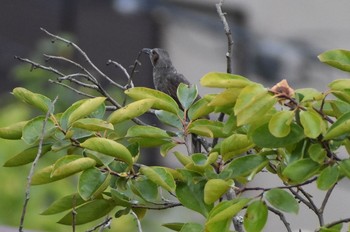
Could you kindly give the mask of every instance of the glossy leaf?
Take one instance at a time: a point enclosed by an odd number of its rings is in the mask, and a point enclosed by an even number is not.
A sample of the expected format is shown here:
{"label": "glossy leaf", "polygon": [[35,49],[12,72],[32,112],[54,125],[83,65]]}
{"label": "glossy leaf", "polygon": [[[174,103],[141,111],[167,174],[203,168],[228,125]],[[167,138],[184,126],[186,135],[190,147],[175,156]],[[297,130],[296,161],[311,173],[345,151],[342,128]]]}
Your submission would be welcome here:
{"label": "glossy leaf", "polygon": [[238,126],[260,120],[262,116],[268,112],[274,106],[277,101],[275,97],[268,93],[267,89],[263,88],[261,85],[255,84],[254,85],[250,85],[246,87],[241,91],[239,95],[235,106],[234,107],[234,111],[237,118],[237,124]]}
{"label": "glossy leaf", "polygon": [[13,90],[12,94],[19,99],[24,102],[28,104],[32,105],[36,107],[44,112],[47,112],[51,104],[51,100],[45,96],[40,94],[34,93],[24,88],[18,87],[14,89]]}
{"label": "glossy leaf", "polygon": [[292,182],[297,183],[301,183],[305,181],[311,177],[319,170],[320,166],[320,165],[309,158],[305,158],[305,159],[298,160],[287,166],[283,171],[283,175],[290,179]]}
{"label": "glossy leaf", "polygon": [[189,132],[200,135],[201,136],[214,138],[213,137],[217,138],[220,137],[227,137],[227,134],[223,133],[224,125],[222,122],[217,121],[213,121],[205,119],[198,119],[190,124],[189,128]]}
{"label": "glossy leaf", "polygon": [[172,113],[162,110],[156,110],[155,113],[156,117],[163,123],[166,125],[177,128],[181,130],[183,129],[183,125],[179,117],[176,115]]}
{"label": "glossy leaf", "polygon": [[94,118],[83,118],[76,121],[72,124],[72,127],[83,129],[90,131],[101,131],[110,130],[114,130],[114,128],[112,124],[100,119]]}
{"label": "glossy leaf", "polygon": [[60,213],[78,206],[86,202],[80,197],[80,196],[78,193],[74,193],[59,199],[52,203],[46,210],[41,213],[41,215],[50,215]]}
{"label": "glossy leaf", "polygon": [[220,106],[233,107],[241,91],[241,88],[229,88],[225,90],[217,95],[210,101],[209,106],[220,107]]}
{"label": "glossy leaf", "polygon": [[267,159],[264,155],[256,154],[252,155],[246,155],[235,159],[228,164],[219,175],[226,179],[241,177],[247,176],[253,172],[256,169],[260,167],[265,164],[266,165],[268,160]]}
{"label": "glossy leaf", "polygon": [[203,86],[207,87],[224,88],[242,88],[252,83],[252,82],[242,76],[225,73],[215,72],[209,72],[201,78],[200,83]]}
{"label": "glossy leaf", "polygon": [[338,49],[336,50],[330,50],[323,53],[318,56],[318,57],[320,61],[338,69],[345,71],[350,72],[350,51]]}
{"label": "glossy leaf", "polygon": [[256,145],[251,141],[250,140],[247,135],[241,134],[234,134],[224,139],[221,144],[221,153],[223,157],[224,161],[226,161],[232,158],[237,155],[241,154],[248,151],[250,149]]}
{"label": "glossy leaf", "polygon": [[69,125],[77,120],[85,117],[89,115],[99,108],[99,106],[104,102],[106,98],[104,97],[97,97],[89,99],[86,100],[73,111],[69,116],[68,121],[68,125]]}
{"label": "glossy leaf", "polygon": [[270,133],[274,136],[280,138],[287,136],[290,133],[291,129],[291,124],[293,120],[294,116],[294,111],[280,111],[276,113],[275,113],[270,120],[268,126]]}
{"label": "glossy leaf", "polygon": [[84,200],[88,200],[96,198],[96,196],[100,195],[109,185],[111,177],[112,176],[108,173],[104,173],[99,170],[100,169],[93,168],[89,168],[82,172],[82,173],[79,178],[78,189],[78,191],[80,195]]}
{"label": "glossy leaf", "polygon": [[179,100],[179,101],[184,109],[188,109],[191,106],[198,95],[198,91],[196,86],[195,85],[189,86],[181,82],[177,89],[177,96]]}
{"label": "glossy leaf", "polygon": [[200,181],[196,182],[190,182],[192,183],[181,182],[177,183],[176,190],[176,195],[178,199],[185,207],[197,212],[201,214],[206,217],[207,217],[210,211],[213,206],[212,204],[205,204],[204,201],[204,191],[205,181]]}
{"label": "glossy leaf", "polygon": [[161,110],[163,110],[171,112],[175,114],[178,114],[179,110],[178,104],[176,102],[173,98],[166,94],[160,91],[143,87],[135,87],[129,89],[125,91],[125,94],[135,100],[149,99],[153,99],[155,101],[153,105],[153,108]]}
{"label": "glossy leaf", "polygon": [[295,198],[288,192],[282,189],[278,189],[277,188],[266,191],[264,195],[266,200],[274,207],[279,210],[289,213],[293,213],[298,214],[299,209],[299,205]]}
{"label": "glossy leaf", "polygon": [[338,180],[339,174],[339,170],[337,166],[329,166],[322,170],[322,171],[317,179],[316,184],[317,182],[317,187],[321,190],[327,190],[331,188]]}
{"label": "glossy leaf", "polygon": [[[37,155],[38,151],[38,146],[33,146],[35,147],[28,148],[17,154],[5,162],[4,167],[11,167],[23,165],[33,162]],[[41,157],[47,153],[51,148],[51,144],[44,144],[42,147],[41,153],[40,157]]]}
{"label": "glossy leaf", "polygon": [[238,198],[228,201],[223,201],[216,205],[210,212],[208,219],[206,223],[206,226],[210,226],[209,225],[217,222],[220,221],[228,219],[232,220],[232,216],[233,217],[241,211],[250,201],[250,199],[246,198]]}
{"label": "glossy leaf", "polygon": [[95,166],[96,162],[96,161],[92,159],[87,157],[83,157],[79,155],[68,155],[70,156],[65,156],[57,160],[54,165],[53,169],[51,173],[51,178],[59,177],[62,176],[66,177]]}
{"label": "glossy leaf", "polygon": [[153,105],[155,101],[154,99],[143,99],[138,101],[131,103],[126,106],[115,111],[108,117],[107,121],[113,124],[119,123],[124,121],[129,120],[142,115],[148,111]]}
{"label": "glossy leaf", "polygon": [[350,133],[350,112],[348,112],[340,117],[337,121],[333,123],[324,136],[325,141],[326,140],[331,139]]}
{"label": "glossy leaf", "polygon": [[258,146],[268,148],[273,148],[284,147],[298,142],[304,138],[304,135],[303,130],[301,127],[294,123],[291,124],[291,129],[290,133],[286,136],[281,138],[276,137],[269,131],[268,124],[264,124],[261,126],[257,128],[252,132],[251,137],[252,141]]}
{"label": "glossy leaf", "polygon": [[[93,221],[102,217],[108,214],[115,206],[113,200],[100,199],[96,199],[96,200],[91,201],[75,209],[76,214],[75,221],[74,220],[75,225],[79,225],[87,223]],[[73,221],[72,212],[68,212],[63,218],[58,221],[58,223],[65,225],[72,225]]]}
{"label": "glossy leaf", "polygon": [[119,143],[109,139],[96,137],[88,139],[79,145],[84,148],[85,148],[102,153],[109,156],[115,157],[122,161],[123,161],[130,166],[133,164],[133,160],[132,156],[130,152],[126,147]]}
{"label": "glossy leaf", "polygon": [[24,127],[27,123],[27,121],[24,121],[20,122],[13,124],[9,126],[0,128],[0,138],[12,140],[16,140],[21,139],[22,135],[22,131]]}
{"label": "glossy leaf", "polygon": [[322,130],[323,121],[321,117],[314,111],[310,109],[306,110],[308,111],[300,111],[300,120],[302,127],[303,125],[305,135],[310,138],[316,138],[321,134]]}
{"label": "glossy leaf", "polygon": [[195,120],[206,116],[210,113],[214,111],[215,107],[209,105],[209,101],[207,99],[203,98],[194,103],[189,109],[188,112],[188,116],[190,120]]}
{"label": "glossy leaf", "polygon": [[211,204],[217,201],[222,195],[226,193],[233,183],[233,181],[231,180],[227,181],[220,179],[209,179],[205,185],[204,190],[204,202],[207,204]]}
{"label": "glossy leaf", "polygon": [[140,172],[146,176],[147,176],[147,178],[156,184],[171,192],[175,190],[176,185],[172,175],[164,168],[162,167],[151,167],[143,166],[140,168]]}
{"label": "glossy leaf", "polygon": [[244,227],[247,232],[261,232],[264,227],[267,221],[268,215],[268,210],[266,204],[262,201],[258,200],[253,202],[248,206],[248,207],[244,217],[244,222],[243,220]]}
{"label": "glossy leaf", "polygon": [[[22,136],[22,140],[26,142],[28,144],[33,144],[37,142],[38,142],[42,135],[43,124],[45,119],[45,117],[43,116],[39,116],[27,122],[23,128]],[[45,138],[53,134],[56,128],[52,120],[49,119],[46,121],[44,138]]]}

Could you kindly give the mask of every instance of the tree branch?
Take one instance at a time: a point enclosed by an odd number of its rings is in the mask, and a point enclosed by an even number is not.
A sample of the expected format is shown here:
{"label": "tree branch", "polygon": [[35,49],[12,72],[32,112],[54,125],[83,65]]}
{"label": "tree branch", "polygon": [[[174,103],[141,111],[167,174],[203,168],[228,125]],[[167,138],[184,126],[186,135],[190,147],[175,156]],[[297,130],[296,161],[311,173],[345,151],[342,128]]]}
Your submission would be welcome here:
{"label": "tree branch", "polygon": [[30,172],[29,173],[27,177],[27,182],[25,194],[25,199],[22,211],[21,220],[20,218],[19,232],[23,232],[23,226],[26,212],[28,203],[30,198],[30,190],[33,174],[34,176],[34,171],[37,164],[42,153],[42,148],[44,140],[46,125],[48,120],[50,116],[53,112],[54,110],[54,106],[58,98],[59,97],[56,97],[51,104],[47,112],[44,120],[43,123],[41,134],[38,146],[38,150],[35,158],[31,166]]}
{"label": "tree branch", "polygon": [[269,211],[273,212],[274,213],[278,216],[285,226],[288,232],[292,232],[290,225],[290,224],[286,219],[284,215],[284,214],[277,210],[269,206],[267,206]]}

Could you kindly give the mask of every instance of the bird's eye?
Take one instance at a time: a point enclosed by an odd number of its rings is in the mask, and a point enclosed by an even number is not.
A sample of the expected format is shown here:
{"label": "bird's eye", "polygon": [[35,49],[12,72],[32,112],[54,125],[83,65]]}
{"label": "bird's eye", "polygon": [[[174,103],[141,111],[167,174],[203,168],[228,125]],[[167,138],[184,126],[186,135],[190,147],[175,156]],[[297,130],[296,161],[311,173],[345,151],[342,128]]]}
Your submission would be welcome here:
{"label": "bird's eye", "polygon": [[156,51],[152,50],[152,58],[153,64],[156,64],[159,58],[159,55]]}

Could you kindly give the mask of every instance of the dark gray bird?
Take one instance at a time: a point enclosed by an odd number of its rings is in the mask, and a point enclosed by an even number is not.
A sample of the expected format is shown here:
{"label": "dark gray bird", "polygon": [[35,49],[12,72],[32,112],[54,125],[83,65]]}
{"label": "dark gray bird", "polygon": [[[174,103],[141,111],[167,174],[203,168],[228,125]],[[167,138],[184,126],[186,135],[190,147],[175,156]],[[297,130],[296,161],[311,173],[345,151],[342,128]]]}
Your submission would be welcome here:
{"label": "dark gray bird", "polygon": [[[190,86],[190,82],[182,74],[177,72],[177,71],[173,65],[168,53],[166,50],[160,48],[148,49],[150,48],[145,48],[141,51],[149,55],[151,62],[153,66],[153,80],[155,89],[165,93],[172,97],[178,104],[180,108],[182,108],[181,104],[177,96],[177,89],[180,83],[183,83]],[[193,152],[200,152],[200,144],[197,138],[193,135],[193,139],[194,147]],[[196,99],[197,100],[201,99],[200,98],[199,94]]]}

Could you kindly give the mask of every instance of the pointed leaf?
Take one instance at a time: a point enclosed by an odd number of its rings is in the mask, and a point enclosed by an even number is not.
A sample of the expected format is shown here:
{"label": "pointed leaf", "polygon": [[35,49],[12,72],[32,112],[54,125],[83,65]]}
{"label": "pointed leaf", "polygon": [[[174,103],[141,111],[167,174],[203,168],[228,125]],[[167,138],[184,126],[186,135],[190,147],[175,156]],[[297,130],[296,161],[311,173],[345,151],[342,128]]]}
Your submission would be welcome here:
{"label": "pointed leaf", "polygon": [[277,189],[272,189],[268,191],[264,194],[266,200],[275,208],[288,213],[293,213],[298,214],[299,209],[299,205],[295,198],[289,193],[285,190],[279,189],[275,188]]}
{"label": "pointed leaf", "polygon": [[309,158],[305,158],[305,159],[298,160],[287,166],[283,171],[283,175],[290,179],[293,182],[297,183],[301,183],[305,181],[311,177],[319,170],[320,166],[321,165],[313,161]]}
{"label": "pointed leaf", "polygon": [[[38,151],[38,146],[33,146],[35,147],[28,148],[19,153],[11,158],[5,162],[4,167],[11,167],[23,165],[33,162],[37,155]],[[42,146],[42,149],[40,157],[41,157],[51,150],[51,144],[47,144]]]}
{"label": "pointed leaf", "polygon": [[119,143],[109,139],[94,137],[96,138],[92,138],[88,139],[79,145],[82,147],[95,151],[111,156],[115,157],[122,161],[123,161],[130,166],[133,164],[133,160],[132,156],[130,152],[126,147]]}
{"label": "pointed leaf", "polygon": [[251,84],[252,82],[242,76],[225,73],[214,72],[210,72],[201,78],[200,83],[201,85],[206,87],[225,88],[242,88],[246,86]]}
{"label": "pointed leaf", "polygon": [[216,202],[222,195],[226,193],[233,183],[233,180],[226,181],[221,179],[211,179],[206,182],[204,189],[204,201],[206,204],[210,204]]}
{"label": "pointed leaf", "polygon": [[338,166],[329,166],[323,170],[322,171],[317,179],[316,184],[317,182],[317,187],[321,190],[327,190],[331,188],[338,180],[339,174],[339,169],[336,167]]}
{"label": "pointed leaf", "polygon": [[104,102],[106,98],[104,97],[98,97],[94,98],[86,100],[73,111],[70,115],[68,119],[68,125],[69,125],[77,120],[85,117],[89,115],[99,108],[99,106]]}
{"label": "pointed leaf", "polygon": [[60,213],[78,206],[86,202],[80,197],[81,196],[77,193],[75,193],[70,195],[69,195],[59,199],[52,203],[46,210],[41,213],[41,215],[50,215]]}
{"label": "pointed leaf", "polygon": [[[108,214],[115,206],[113,200],[100,199],[96,199],[96,200],[91,201],[75,209],[76,214],[75,221],[74,220],[75,225],[79,225],[94,221],[95,220],[100,218]],[[57,222],[64,225],[72,225],[73,221],[72,212],[68,212],[62,219]]]}
{"label": "pointed leaf", "polygon": [[318,56],[318,57],[320,61],[338,69],[345,71],[350,72],[350,51],[337,49],[338,50],[330,50],[323,53]]}
{"label": "pointed leaf", "polygon": [[34,106],[38,108],[44,112],[47,112],[51,104],[51,100],[45,96],[40,94],[34,93],[24,88],[18,87],[14,89],[13,90],[13,95],[22,101],[26,103]]}
{"label": "pointed leaf", "polygon": [[29,121],[22,121],[9,126],[0,128],[0,138],[12,140],[16,140],[21,139],[22,135],[22,131],[24,127],[27,123]]}
{"label": "pointed leaf", "polygon": [[155,101],[152,108],[163,110],[171,112],[175,114],[178,114],[179,110],[178,104],[176,102],[173,98],[166,94],[160,91],[143,87],[135,87],[129,89],[125,91],[125,94],[135,100],[149,99],[153,99]]}
{"label": "pointed leaf", "polygon": [[145,175],[145,176],[156,184],[171,192],[174,191],[176,186],[173,177],[165,168],[161,167],[151,167],[143,166],[140,168],[140,172]]}
{"label": "pointed leaf", "polygon": [[268,210],[266,204],[262,201],[258,200],[253,202],[248,206],[246,213],[244,217],[244,228],[245,228],[247,232],[261,232],[264,227],[267,221],[268,214]]}
{"label": "pointed leaf", "polygon": [[177,89],[177,96],[179,100],[179,101],[184,109],[188,109],[193,103],[195,99],[196,99],[198,95],[198,91],[196,86],[194,84],[193,86],[189,86],[183,83],[180,83]]}
{"label": "pointed leaf", "polygon": [[154,99],[143,99],[138,101],[131,103],[126,106],[115,111],[110,115],[107,121],[113,124],[119,123],[128,120],[138,117],[142,115],[148,111],[153,105],[155,101]]}
{"label": "pointed leaf", "polygon": [[280,138],[283,137],[287,136],[290,133],[291,129],[290,125],[294,117],[294,111],[282,111],[275,113],[270,120],[268,126],[269,130],[273,136]]}

